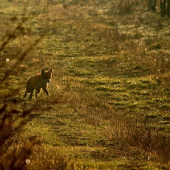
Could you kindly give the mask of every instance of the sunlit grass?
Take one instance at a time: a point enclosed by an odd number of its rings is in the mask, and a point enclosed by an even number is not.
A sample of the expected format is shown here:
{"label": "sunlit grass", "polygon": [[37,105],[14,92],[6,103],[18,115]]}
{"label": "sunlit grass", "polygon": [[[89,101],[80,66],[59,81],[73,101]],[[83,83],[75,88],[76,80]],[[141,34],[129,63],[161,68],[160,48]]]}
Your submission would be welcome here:
{"label": "sunlit grass", "polygon": [[[18,149],[22,144],[27,146],[26,150],[32,148],[31,153],[33,154],[28,154],[28,158],[23,157],[22,161],[28,159],[31,161],[27,166],[28,169],[50,169],[58,167],[68,169],[160,169],[165,165],[161,162],[166,162],[168,167],[169,159],[165,155],[161,154],[161,142],[167,142],[158,135],[165,135],[169,130],[169,110],[170,106],[169,101],[169,67],[164,68],[164,64],[168,64],[168,52],[165,50],[159,51],[167,46],[169,40],[165,37],[165,33],[157,28],[156,33],[153,25],[146,24],[148,18],[144,15],[151,15],[148,12],[143,14],[141,10],[141,18],[137,18],[134,22],[134,10],[131,14],[127,14],[128,20],[126,20],[113,9],[114,2],[107,3],[103,6],[102,1],[89,2],[81,1],[79,5],[74,2],[66,1],[66,4],[55,2],[56,4],[47,6],[43,0],[39,5],[37,1],[28,3],[24,12],[24,3],[18,2],[7,3],[5,0],[0,10],[3,21],[1,25],[2,31],[0,35],[4,36],[7,30],[12,31],[18,23],[22,20],[22,16],[28,20],[23,24],[24,30],[8,43],[0,53],[2,57],[0,61],[2,67],[1,78],[5,77],[3,73],[13,67],[18,60],[16,57],[27,50],[39,37],[42,37],[41,41],[31,50],[26,54],[25,58],[11,73],[6,80],[2,82],[0,90],[2,108],[4,103],[8,104],[5,113],[15,114],[13,118],[12,129],[21,124],[21,128],[17,129],[17,133],[12,137],[13,143],[11,147],[11,152],[6,153],[10,155],[16,144]],[[24,92],[27,79],[40,72],[42,68],[48,69],[53,68],[54,71],[52,81],[49,85],[49,90],[50,96],[48,97],[42,92],[36,100],[35,95],[31,101],[22,98]],[[155,45],[156,38],[153,40],[148,37],[150,33],[154,34],[157,33],[163,38]],[[148,141],[148,137],[151,137],[151,148],[144,145]],[[152,22],[157,23],[157,14],[152,16]],[[153,146],[157,136],[157,143],[155,151]],[[139,27],[136,21],[141,19]],[[12,121],[7,119],[7,126]],[[163,28],[168,36],[167,28]],[[17,149],[15,153],[21,153]],[[6,158],[2,156],[4,163]],[[9,58],[8,63],[5,58]]]}

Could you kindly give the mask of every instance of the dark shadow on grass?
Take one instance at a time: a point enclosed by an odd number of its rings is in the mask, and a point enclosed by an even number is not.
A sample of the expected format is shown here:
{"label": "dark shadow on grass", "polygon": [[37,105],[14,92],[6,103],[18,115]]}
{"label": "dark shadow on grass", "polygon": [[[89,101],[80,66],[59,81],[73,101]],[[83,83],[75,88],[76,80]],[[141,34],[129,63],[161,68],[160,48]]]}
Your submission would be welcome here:
{"label": "dark shadow on grass", "polygon": [[30,156],[31,156],[34,145],[40,144],[38,140],[36,138],[38,137],[31,138],[21,144],[17,138],[22,128],[30,121],[31,121],[36,118],[39,117],[39,113],[33,116],[30,113],[34,110],[34,106],[27,110],[23,110],[23,112],[21,113],[17,113],[15,109],[8,111],[7,104],[4,104],[0,111],[1,122],[0,123],[0,165],[1,169],[7,169],[11,170],[20,169],[26,169],[26,164],[27,166],[26,160],[29,160]]}
{"label": "dark shadow on grass", "polygon": [[[12,86],[8,86],[12,83],[7,78],[12,75],[16,75],[19,73],[15,69],[23,62],[27,54],[33,50],[38,44],[42,40],[43,36],[38,38],[22,52],[15,56],[15,62],[12,66],[8,67],[4,67],[4,63],[8,61],[0,62],[1,70],[1,87],[3,90],[4,86],[8,89],[8,94],[1,97],[0,120],[0,169],[17,170],[21,169],[23,170],[27,169],[27,165],[35,145],[39,145],[41,143],[37,139],[37,137],[31,138],[23,142],[19,141],[19,135],[21,131],[26,124],[39,116],[39,114],[32,115],[31,112],[35,110],[36,103],[28,109],[18,109],[18,105],[22,102],[16,97],[18,94],[20,89],[13,89]],[[3,41],[0,46],[0,52],[2,52],[10,42],[20,35],[24,35],[24,31],[25,29],[23,25],[28,20],[24,13],[23,18],[21,18],[21,22],[17,24],[13,31],[9,32],[7,31],[2,39]]]}

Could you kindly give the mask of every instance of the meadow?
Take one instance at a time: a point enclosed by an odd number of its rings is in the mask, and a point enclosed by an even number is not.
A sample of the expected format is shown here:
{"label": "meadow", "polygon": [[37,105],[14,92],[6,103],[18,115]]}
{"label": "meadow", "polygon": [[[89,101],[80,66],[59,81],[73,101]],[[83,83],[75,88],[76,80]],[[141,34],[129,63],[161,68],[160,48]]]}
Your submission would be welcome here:
{"label": "meadow", "polygon": [[[73,170],[119,170],[130,169],[163,170],[170,168],[170,89],[170,46],[170,31],[169,27],[170,21],[168,17],[161,17],[159,13],[159,6],[156,12],[148,11],[146,2],[138,0],[134,1],[106,0],[55,0],[51,1],[41,0],[34,0],[26,1],[14,0],[10,3],[6,0],[0,0],[0,78],[1,82],[0,87],[0,168],[9,170],[20,169],[36,170],[40,169]],[[39,73],[42,69],[49,70],[53,68],[53,77],[48,89],[51,96],[46,96],[45,92],[41,92],[37,99],[33,96],[32,100],[23,97],[27,80],[35,74]]]}

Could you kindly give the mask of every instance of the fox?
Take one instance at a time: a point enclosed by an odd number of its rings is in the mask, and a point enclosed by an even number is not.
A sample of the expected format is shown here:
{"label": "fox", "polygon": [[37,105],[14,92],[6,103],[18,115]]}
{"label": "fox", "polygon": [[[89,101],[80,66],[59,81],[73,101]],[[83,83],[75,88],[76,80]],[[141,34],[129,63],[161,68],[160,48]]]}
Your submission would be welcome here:
{"label": "fox", "polygon": [[32,98],[32,96],[35,89],[36,91],[35,96],[37,99],[37,97],[40,92],[42,88],[43,90],[47,95],[48,97],[49,95],[49,93],[47,89],[48,87],[48,83],[50,83],[52,78],[52,69],[51,69],[48,71],[44,71],[44,69],[42,69],[41,73],[39,73],[35,75],[28,79],[26,85],[26,89],[25,93],[23,97],[25,98],[27,95],[27,93],[30,93],[29,100],[33,99]]}

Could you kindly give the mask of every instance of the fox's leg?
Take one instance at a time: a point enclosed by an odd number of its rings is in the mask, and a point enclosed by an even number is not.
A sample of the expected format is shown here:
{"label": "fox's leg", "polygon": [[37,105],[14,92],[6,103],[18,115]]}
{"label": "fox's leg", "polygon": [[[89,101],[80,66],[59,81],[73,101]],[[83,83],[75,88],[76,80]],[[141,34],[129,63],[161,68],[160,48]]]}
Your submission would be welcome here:
{"label": "fox's leg", "polygon": [[48,95],[46,96],[49,96],[49,94],[46,88],[43,88],[44,92]]}
{"label": "fox's leg", "polygon": [[34,89],[32,89],[31,92],[29,99],[30,101],[32,98],[32,94],[33,96]]}
{"label": "fox's leg", "polygon": [[35,96],[37,99],[37,94],[41,93],[40,92],[40,88],[38,89],[37,87],[36,91]]}
{"label": "fox's leg", "polygon": [[27,91],[26,89],[24,96],[23,95],[24,99],[27,95]]}

